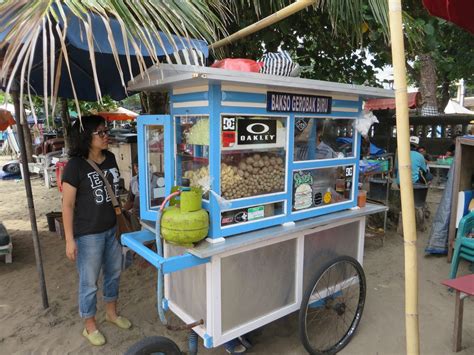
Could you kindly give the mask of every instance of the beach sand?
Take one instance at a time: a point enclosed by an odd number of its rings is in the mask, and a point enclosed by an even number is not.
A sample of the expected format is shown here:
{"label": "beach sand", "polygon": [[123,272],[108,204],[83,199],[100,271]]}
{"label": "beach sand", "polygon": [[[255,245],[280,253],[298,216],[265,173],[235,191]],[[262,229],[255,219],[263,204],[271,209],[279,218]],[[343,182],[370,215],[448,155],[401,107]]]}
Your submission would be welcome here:
{"label": "beach sand", "polygon": [[[0,218],[14,240],[13,264],[4,264],[4,257],[0,256],[0,354],[25,353],[44,354],[81,354],[85,353],[110,354],[123,353],[129,346],[146,336],[162,335],[172,338],[183,350],[187,349],[186,331],[171,332],[161,325],[156,312],[156,272],[151,268],[140,268],[136,263],[122,274],[119,305],[119,311],[133,322],[133,328],[126,332],[104,321],[104,306],[99,292],[98,313],[99,326],[107,339],[107,344],[99,348],[91,347],[81,334],[83,327],[77,312],[77,276],[74,264],[65,258],[64,241],[55,233],[48,230],[46,213],[60,210],[60,194],[57,188],[47,189],[42,179],[34,177],[32,182],[36,215],[49,300],[49,308],[44,310],[42,305],[25,190],[23,181],[0,181]],[[403,239],[394,232],[390,230],[382,247],[380,240],[366,240],[365,247],[364,267],[368,284],[366,304],[361,323],[354,338],[340,354],[405,354],[404,268]],[[422,354],[450,354],[453,327],[454,295],[439,283],[449,275],[449,265],[444,257],[424,257],[423,251],[429,231],[420,234],[418,243],[420,339]],[[257,337],[255,345],[249,352],[255,354],[305,354],[299,340],[296,313],[265,326]],[[459,354],[474,354],[474,300],[468,298],[465,302],[464,316],[463,349]],[[433,216],[441,193],[430,193],[428,198]],[[200,352],[204,354],[224,354],[223,348],[204,349],[200,340]],[[469,273],[467,263],[463,262],[458,275]],[[0,157],[0,166],[6,161],[6,157]],[[179,323],[176,317],[170,316],[173,322]]]}

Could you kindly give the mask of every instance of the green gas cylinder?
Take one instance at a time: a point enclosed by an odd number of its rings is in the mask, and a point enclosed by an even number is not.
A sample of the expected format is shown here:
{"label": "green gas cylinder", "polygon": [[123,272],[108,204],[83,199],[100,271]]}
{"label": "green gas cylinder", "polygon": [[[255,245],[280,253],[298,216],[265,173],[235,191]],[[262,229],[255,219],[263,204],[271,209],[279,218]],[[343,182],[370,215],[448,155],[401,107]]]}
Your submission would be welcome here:
{"label": "green gas cylinder", "polygon": [[207,236],[209,227],[209,217],[207,212],[202,207],[202,191],[198,188],[193,187],[182,190],[179,200],[172,201],[171,205],[163,210],[161,218],[161,234],[163,239],[170,243],[185,246],[192,246],[192,243],[198,242]]}

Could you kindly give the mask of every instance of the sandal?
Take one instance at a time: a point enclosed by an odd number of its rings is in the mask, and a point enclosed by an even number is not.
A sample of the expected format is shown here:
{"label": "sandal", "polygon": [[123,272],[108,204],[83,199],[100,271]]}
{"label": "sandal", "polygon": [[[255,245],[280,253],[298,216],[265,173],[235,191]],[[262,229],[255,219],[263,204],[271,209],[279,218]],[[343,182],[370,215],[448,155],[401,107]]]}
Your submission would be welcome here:
{"label": "sandal", "polygon": [[113,320],[110,319],[106,313],[106,321],[114,324],[123,329],[127,329],[131,328],[132,324],[131,323],[127,318],[120,316],[118,316]]}
{"label": "sandal", "polygon": [[238,339],[244,347],[248,350],[248,349],[252,348],[253,344],[250,341],[246,335],[245,335],[238,337]]}
{"label": "sandal", "polygon": [[224,344],[224,347],[227,353],[232,354],[244,354],[247,350],[247,349],[238,339],[234,339]]}
{"label": "sandal", "polygon": [[95,346],[101,346],[105,344],[106,342],[105,338],[101,332],[97,329],[94,332],[90,333],[89,334],[86,328],[84,328],[82,335],[89,340],[90,343]]}

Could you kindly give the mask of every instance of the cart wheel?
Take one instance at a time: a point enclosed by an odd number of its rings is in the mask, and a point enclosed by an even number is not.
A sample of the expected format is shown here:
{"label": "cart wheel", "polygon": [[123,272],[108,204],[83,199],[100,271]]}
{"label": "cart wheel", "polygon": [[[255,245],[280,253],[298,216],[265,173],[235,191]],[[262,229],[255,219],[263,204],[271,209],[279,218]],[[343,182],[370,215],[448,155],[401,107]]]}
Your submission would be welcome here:
{"label": "cart wheel", "polygon": [[325,264],[315,276],[304,294],[299,315],[299,328],[300,338],[306,350],[311,354],[335,354],[345,347],[353,336],[361,318],[364,306],[366,293],[366,281],[362,267],[356,259],[346,256],[340,256]]}
{"label": "cart wheel", "polygon": [[125,355],[146,355],[150,354],[165,355],[181,355],[181,352],[178,346],[170,339],[165,337],[159,336],[154,336],[145,338],[138,342],[132,345],[125,353]]}

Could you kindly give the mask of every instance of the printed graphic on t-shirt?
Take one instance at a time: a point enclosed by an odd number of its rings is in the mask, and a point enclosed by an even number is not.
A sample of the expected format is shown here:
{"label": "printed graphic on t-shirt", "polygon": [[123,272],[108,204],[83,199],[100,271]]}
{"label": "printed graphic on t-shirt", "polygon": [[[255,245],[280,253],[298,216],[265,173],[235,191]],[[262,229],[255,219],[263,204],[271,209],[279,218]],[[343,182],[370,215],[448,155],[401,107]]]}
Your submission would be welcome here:
{"label": "printed graphic on t-shirt", "polygon": [[[106,188],[103,180],[99,174],[95,171],[86,174],[90,182],[94,200],[97,205],[101,205],[105,202],[110,202],[111,200]],[[102,172],[107,179],[110,174],[113,178],[112,187],[116,196],[118,192],[119,182],[119,178],[120,174],[117,168],[110,168],[112,169],[107,169]]]}

